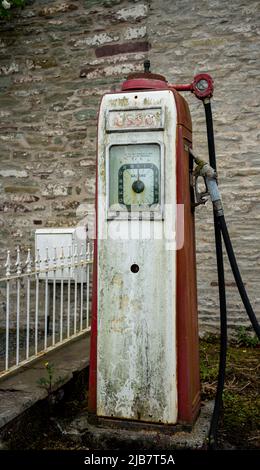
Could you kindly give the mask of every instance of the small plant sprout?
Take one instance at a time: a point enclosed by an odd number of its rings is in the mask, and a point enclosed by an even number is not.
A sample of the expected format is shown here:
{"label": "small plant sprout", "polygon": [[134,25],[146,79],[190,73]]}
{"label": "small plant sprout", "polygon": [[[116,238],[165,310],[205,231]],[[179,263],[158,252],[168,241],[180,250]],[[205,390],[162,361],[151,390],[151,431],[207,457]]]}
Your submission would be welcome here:
{"label": "small plant sprout", "polygon": [[42,377],[37,381],[40,386],[45,388],[47,390],[48,394],[51,394],[52,393],[53,385],[54,365],[48,362],[45,362],[44,365],[45,369],[47,373],[47,377]]}

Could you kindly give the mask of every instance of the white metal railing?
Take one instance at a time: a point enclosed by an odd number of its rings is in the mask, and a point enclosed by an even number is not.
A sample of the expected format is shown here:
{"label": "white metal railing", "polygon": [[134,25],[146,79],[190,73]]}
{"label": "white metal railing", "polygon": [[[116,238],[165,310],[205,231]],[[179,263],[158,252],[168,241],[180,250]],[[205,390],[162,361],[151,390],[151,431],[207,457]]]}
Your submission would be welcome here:
{"label": "white metal railing", "polygon": [[50,254],[47,247],[44,259],[40,258],[39,249],[33,259],[29,248],[24,265],[21,259],[20,247],[16,248],[16,261],[12,264],[10,251],[8,251],[5,266],[5,277],[0,279],[0,298],[3,308],[3,312],[0,316],[0,377],[25,364],[46,352],[57,347],[90,330],[90,312],[93,254],[93,243],[88,243],[79,248],[77,244],[64,248],[54,248]]}

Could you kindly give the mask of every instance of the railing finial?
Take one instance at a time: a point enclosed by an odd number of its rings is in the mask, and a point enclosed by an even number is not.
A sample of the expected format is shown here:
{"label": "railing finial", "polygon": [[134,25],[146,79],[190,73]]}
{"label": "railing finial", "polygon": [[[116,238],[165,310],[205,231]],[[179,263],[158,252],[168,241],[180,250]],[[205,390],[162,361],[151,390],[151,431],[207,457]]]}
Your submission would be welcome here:
{"label": "railing finial", "polygon": [[20,254],[20,247],[18,246],[16,250],[17,252],[17,257],[15,265],[17,268],[17,274],[18,276],[21,275],[22,271],[21,259]]}
{"label": "railing finial", "polygon": [[58,248],[54,247],[53,252],[54,252],[53,261],[53,271],[55,271],[57,267],[57,249]]}
{"label": "railing finial", "polygon": [[6,262],[4,266],[6,269],[6,277],[9,277],[11,274],[11,265],[10,250],[8,250],[7,253],[7,257]]}
{"label": "railing finial", "polygon": [[76,265],[78,262],[78,247],[77,243],[74,243],[73,251],[74,261]]}
{"label": "railing finial", "polygon": [[89,261],[90,259],[90,243],[91,242],[87,241],[86,254],[86,260]]}
{"label": "railing finial", "polygon": [[32,266],[31,251],[29,247],[26,261],[25,263],[26,265],[26,270],[27,274],[30,274],[32,270]]}
{"label": "railing finial", "polygon": [[47,270],[49,263],[49,258],[48,247],[46,247],[46,251],[45,249],[46,255],[44,260],[45,264]]}
{"label": "railing finial", "polygon": [[72,259],[72,248],[70,244],[68,247],[68,254],[67,258],[68,262],[68,266],[71,267]]}
{"label": "railing finial", "polygon": [[35,256],[35,270],[37,273],[40,269],[40,252],[39,247],[36,251]]}

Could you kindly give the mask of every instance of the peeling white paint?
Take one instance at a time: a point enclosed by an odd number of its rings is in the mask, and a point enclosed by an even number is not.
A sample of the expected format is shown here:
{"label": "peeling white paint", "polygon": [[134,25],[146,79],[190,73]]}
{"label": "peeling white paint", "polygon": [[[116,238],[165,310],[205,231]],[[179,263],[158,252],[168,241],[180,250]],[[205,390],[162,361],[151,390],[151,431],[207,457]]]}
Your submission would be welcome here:
{"label": "peeling white paint", "polygon": [[58,26],[64,23],[63,22],[62,20],[56,20],[52,19],[54,20],[49,20],[49,21],[48,23],[52,25],[56,25]]}
{"label": "peeling white paint", "polygon": [[14,79],[14,83],[19,84],[25,83],[38,82],[43,81],[43,76],[33,76],[30,75],[26,76],[20,76]]}
{"label": "peeling white paint", "polygon": [[23,178],[27,178],[28,176],[28,175],[27,171],[23,170],[8,169],[6,170],[0,170],[0,176],[5,177],[12,177]]}
{"label": "peeling white paint", "polygon": [[[105,67],[104,67],[102,72],[103,76],[111,76],[123,74],[129,74],[129,73],[137,71],[139,68],[139,64],[134,64],[130,63],[126,64],[127,63],[123,64],[113,65]],[[87,74],[87,78],[89,79],[93,79],[101,77],[100,76],[100,71],[99,69],[94,71]]]}
{"label": "peeling white paint", "polygon": [[[130,59],[128,59],[128,54],[133,54],[131,53],[125,53],[123,54],[118,54],[115,56],[113,56],[101,58],[96,59],[85,62],[84,66],[90,65],[92,66],[104,64],[115,64],[119,63],[126,62]],[[135,53],[134,57],[136,62],[141,61],[147,56],[143,53]]]}
{"label": "peeling white paint", "polygon": [[63,171],[63,176],[66,177],[71,177],[75,176],[76,173],[74,173],[76,172],[70,169],[67,169]]}
{"label": "peeling white paint", "polygon": [[141,38],[145,37],[147,30],[146,26],[141,26],[143,27],[137,27],[133,28],[131,27],[126,30],[124,37],[127,40],[129,40]]}
{"label": "peeling white paint", "polygon": [[9,75],[15,73],[17,73],[19,70],[19,65],[15,62],[14,62],[9,65],[5,65],[1,67],[0,68],[0,75]]}
{"label": "peeling white paint", "polygon": [[45,196],[67,196],[68,194],[68,188],[63,185],[61,185],[53,183],[48,183],[42,191],[42,195]]}
{"label": "peeling white paint", "polygon": [[239,24],[241,25],[234,26],[233,25],[232,30],[233,32],[242,33],[246,33],[252,31],[252,26],[249,24]]}
{"label": "peeling white paint", "polygon": [[147,5],[143,4],[139,4],[132,7],[126,8],[121,9],[116,12],[116,17],[121,20],[127,21],[128,20],[134,19],[135,20],[140,18],[144,18],[146,17],[148,12],[148,8]]}
{"label": "peeling white paint", "polygon": [[101,45],[108,43],[115,42],[119,40],[119,36],[117,35],[109,35],[106,33],[102,33],[91,37],[89,37],[82,39],[77,40],[74,44],[74,47],[76,47],[84,45],[94,46]]}
{"label": "peeling white paint", "polygon": [[11,115],[11,112],[9,111],[0,110],[0,117],[2,118],[7,117]]}

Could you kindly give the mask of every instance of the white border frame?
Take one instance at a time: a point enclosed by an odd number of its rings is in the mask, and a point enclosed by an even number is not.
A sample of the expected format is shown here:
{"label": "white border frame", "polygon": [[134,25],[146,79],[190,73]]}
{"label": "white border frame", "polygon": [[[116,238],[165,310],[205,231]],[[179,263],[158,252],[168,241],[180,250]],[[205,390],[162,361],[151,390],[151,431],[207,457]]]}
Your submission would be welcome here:
{"label": "white border frame", "polygon": [[[165,184],[165,172],[164,157],[165,159],[164,143],[161,141],[144,139],[138,142],[130,142],[129,140],[125,142],[118,142],[120,143],[113,142],[106,146],[105,156],[106,184],[106,218],[108,221],[113,220],[140,220],[140,212],[142,215],[141,220],[163,220],[164,208]],[[118,211],[116,210],[111,211],[109,204],[109,195],[110,197],[109,188],[110,173],[109,168],[109,159],[110,149],[112,146],[127,145],[144,145],[146,144],[154,144],[159,145],[160,149],[160,162],[161,166],[160,171],[160,187],[161,191],[160,198],[160,203],[158,209],[153,210],[145,209],[147,210],[130,211],[124,210],[120,207]],[[153,217],[151,219],[151,213],[153,213]],[[115,213],[119,212],[119,214]]]}

